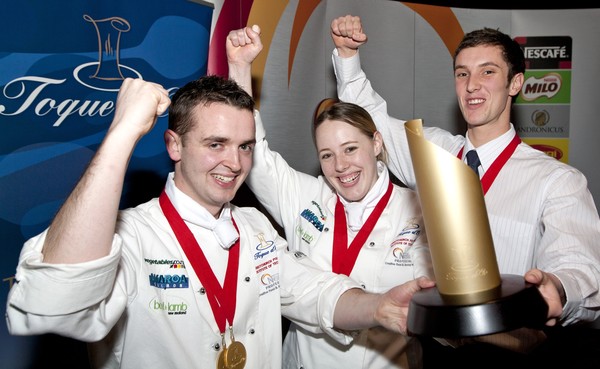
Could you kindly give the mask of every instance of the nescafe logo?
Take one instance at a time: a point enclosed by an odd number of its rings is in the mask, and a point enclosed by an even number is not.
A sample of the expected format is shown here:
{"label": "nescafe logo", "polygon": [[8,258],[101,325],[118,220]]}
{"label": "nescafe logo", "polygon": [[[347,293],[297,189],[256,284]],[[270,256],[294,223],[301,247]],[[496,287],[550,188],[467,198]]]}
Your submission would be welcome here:
{"label": "nescafe logo", "polygon": [[556,159],[559,160],[563,157],[563,151],[558,148],[553,146],[541,144],[537,144],[533,145],[529,145],[532,147],[547,154],[547,155]]}

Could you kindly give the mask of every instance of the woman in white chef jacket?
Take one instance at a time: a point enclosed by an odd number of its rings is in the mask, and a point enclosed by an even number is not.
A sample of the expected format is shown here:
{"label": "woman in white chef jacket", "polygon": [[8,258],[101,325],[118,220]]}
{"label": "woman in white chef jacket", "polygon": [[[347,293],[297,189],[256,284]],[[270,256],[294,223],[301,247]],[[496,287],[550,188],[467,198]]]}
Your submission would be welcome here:
{"label": "woman in white chef jacket", "polygon": [[[368,112],[358,105],[325,98],[317,108],[313,128],[313,134],[322,175],[314,176],[294,170],[279,153],[270,150],[258,111],[255,112],[257,142],[254,149],[253,168],[246,182],[257,198],[278,224],[283,227],[290,248],[308,255],[324,269],[348,275],[362,285],[366,291],[381,292],[406,281],[422,276],[434,277],[420,206],[415,191],[392,184],[386,164],[386,151],[382,138]],[[417,368],[422,366],[421,350],[417,339],[379,328],[350,332],[340,332],[351,337],[344,346],[315,327],[293,321],[284,341],[283,368],[345,368]],[[230,32],[227,44],[227,52],[230,76],[251,93],[251,64],[262,48],[258,26],[253,26]]]}

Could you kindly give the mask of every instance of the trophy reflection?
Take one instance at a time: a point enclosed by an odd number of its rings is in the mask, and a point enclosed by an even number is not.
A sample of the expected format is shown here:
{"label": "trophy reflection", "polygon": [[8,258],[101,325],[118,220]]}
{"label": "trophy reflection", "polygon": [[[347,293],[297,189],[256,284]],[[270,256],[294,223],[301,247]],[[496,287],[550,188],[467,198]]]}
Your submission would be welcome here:
{"label": "trophy reflection", "polygon": [[437,287],[417,292],[410,303],[408,319],[408,331],[413,334],[445,338],[454,338],[484,335],[502,332],[524,327],[542,327],[546,320],[547,306],[536,287],[527,283],[521,275],[500,275],[482,189],[478,176],[459,159],[423,137],[422,121],[418,119],[406,122],[405,127],[416,179],[416,188],[420,201],[431,254]]}

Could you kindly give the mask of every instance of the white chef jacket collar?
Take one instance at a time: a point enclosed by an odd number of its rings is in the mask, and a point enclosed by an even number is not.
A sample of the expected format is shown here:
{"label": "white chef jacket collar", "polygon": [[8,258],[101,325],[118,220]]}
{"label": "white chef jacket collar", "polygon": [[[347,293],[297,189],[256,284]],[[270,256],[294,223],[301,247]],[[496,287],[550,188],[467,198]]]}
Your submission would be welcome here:
{"label": "white chef jacket collar", "polygon": [[377,163],[378,178],[376,182],[363,199],[357,202],[349,202],[339,195],[340,200],[344,206],[346,214],[348,227],[353,231],[359,231],[367,217],[366,209],[373,209],[387,190],[389,181],[389,176],[387,168],[383,162],[379,161]]}
{"label": "white chef jacket collar", "polygon": [[165,190],[173,205],[180,215],[183,220],[212,231],[220,246],[225,249],[229,248],[236,242],[239,237],[238,233],[233,224],[231,214],[231,208],[230,203],[226,203],[217,219],[204,207],[199,204],[176,187],[174,181],[174,173],[170,172],[168,177]]}

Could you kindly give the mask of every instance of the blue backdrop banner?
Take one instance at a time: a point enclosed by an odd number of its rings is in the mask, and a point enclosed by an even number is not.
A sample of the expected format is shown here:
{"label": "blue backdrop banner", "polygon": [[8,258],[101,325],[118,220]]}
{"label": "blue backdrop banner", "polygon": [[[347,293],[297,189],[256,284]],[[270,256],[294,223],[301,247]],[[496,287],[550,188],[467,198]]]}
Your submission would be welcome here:
{"label": "blue backdrop banner", "polygon": [[[73,188],[103,138],[112,119],[118,90],[124,78],[133,77],[160,83],[172,93],[185,83],[206,73],[209,38],[213,10],[212,6],[186,0],[162,0],[46,1],[36,0],[7,2],[0,13],[0,120],[0,231],[2,238],[0,253],[0,271],[2,278],[0,304],[5,308],[7,294],[12,283],[18,256],[23,242],[45,228]],[[121,206],[131,206],[158,195],[171,168],[171,163],[165,151],[163,133],[167,126],[166,114],[158,120],[154,129],[140,141],[131,160]],[[31,368],[40,355],[40,337],[13,337],[5,328],[0,331],[0,356],[4,368]]]}

